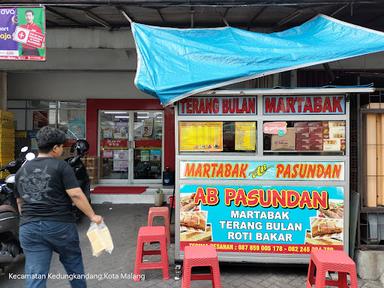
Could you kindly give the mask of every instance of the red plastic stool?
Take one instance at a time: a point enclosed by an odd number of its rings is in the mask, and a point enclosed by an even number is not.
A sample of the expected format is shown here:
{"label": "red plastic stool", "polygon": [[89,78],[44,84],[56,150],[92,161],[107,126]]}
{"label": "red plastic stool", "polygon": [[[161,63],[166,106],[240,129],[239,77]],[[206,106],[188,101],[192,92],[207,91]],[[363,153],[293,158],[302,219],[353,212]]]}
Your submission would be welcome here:
{"label": "red plastic stool", "polygon": [[[184,252],[183,268],[182,283],[182,288],[189,288],[192,280],[212,280],[212,286],[216,288],[221,288],[220,276],[220,272],[217,253],[215,248],[211,246],[186,246]],[[204,267],[207,266],[211,268],[211,272],[207,274],[191,274],[192,267]]]}
{"label": "red plastic stool", "polygon": [[[134,275],[139,275],[141,270],[156,269],[162,269],[163,273],[163,279],[168,281],[169,277],[168,264],[168,260],[166,236],[166,231],[164,226],[144,226],[139,229],[137,241],[136,256],[134,271]],[[160,262],[147,262],[143,263],[143,255],[161,255],[161,259]],[[160,242],[160,250],[144,250],[144,243],[152,243],[154,242]],[[135,277],[134,280],[136,282],[140,281],[140,277]]]}
{"label": "red plastic stool", "polygon": [[[312,250],[310,258],[306,287],[310,288],[314,283],[316,288],[322,288],[326,286],[337,286],[340,288],[345,287],[349,287],[347,281],[347,273],[351,274],[350,275],[351,285],[352,288],[358,288],[356,268],[354,261],[343,251],[338,251]],[[338,280],[326,280],[326,271],[338,272]],[[316,276],[315,273],[315,268],[316,270]]]}
{"label": "red plastic stool", "polygon": [[170,228],[169,215],[169,211],[168,207],[152,207],[149,209],[148,218],[148,226],[152,226],[153,225],[153,221],[155,217],[163,217],[164,221],[164,225],[166,230],[167,239],[167,243],[169,246],[170,242]]}

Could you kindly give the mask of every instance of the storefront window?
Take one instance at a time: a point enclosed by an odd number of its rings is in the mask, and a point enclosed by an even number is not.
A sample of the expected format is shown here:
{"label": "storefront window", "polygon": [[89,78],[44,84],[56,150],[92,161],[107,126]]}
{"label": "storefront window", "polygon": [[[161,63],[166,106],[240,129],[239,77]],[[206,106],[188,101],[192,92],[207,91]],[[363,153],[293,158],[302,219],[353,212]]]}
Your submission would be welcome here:
{"label": "storefront window", "polygon": [[128,164],[129,156],[128,145],[129,133],[128,135],[129,127],[129,116],[128,112],[120,111],[108,111],[106,112],[101,112],[100,117],[100,154],[101,162],[100,177],[106,179],[128,179]]}
{"label": "storefront window", "polygon": [[163,117],[162,112],[134,112],[134,139],[135,143],[134,154],[134,179],[161,179],[162,165],[162,133]]}
{"label": "storefront window", "polygon": [[159,181],[162,176],[162,146],[163,124],[163,113],[155,111],[104,111],[100,113],[100,138],[101,176],[102,179],[124,179],[129,182],[137,180],[155,180]]}
{"label": "storefront window", "polygon": [[179,151],[182,152],[256,152],[256,126],[257,128],[256,122],[240,121],[211,122],[207,121],[201,122],[185,122],[179,122]]}
{"label": "storefront window", "polygon": [[59,102],[58,117],[58,127],[67,133],[68,138],[73,139],[85,139],[85,103],[61,102]]}
{"label": "storefront window", "polygon": [[28,101],[27,102],[27,108],[30,109],[55,109],[57,106],[57,101],[52,101],[34,100],[30,100]]}
{"label": "storefront window", "polygon": [[346,125],[345,121],[289,121],[285,122],[263,122],[264,136],[264,154],[294,153],[295,154],[300,153],[308,155],[315,154],[333,154],[344,155],[346,148],[345,137],[346,139]]}
{"label": "storefront window", "polygon": [[[37,150],[37,145],[35,135],[40,128],[48,125],[53,127],[57,127],[66,132],[69,140],[80,138],[85,138],[85,102],[69,102],[53,101],[31,100],[8,100],[8,110],[14,114],[17,133],[16,136],[16,150],[23,146],[30,146],[33,150]],[[65,157],[69,155],[66,150],[64,151]],[[69,151],[70,146],[67,150]]]}

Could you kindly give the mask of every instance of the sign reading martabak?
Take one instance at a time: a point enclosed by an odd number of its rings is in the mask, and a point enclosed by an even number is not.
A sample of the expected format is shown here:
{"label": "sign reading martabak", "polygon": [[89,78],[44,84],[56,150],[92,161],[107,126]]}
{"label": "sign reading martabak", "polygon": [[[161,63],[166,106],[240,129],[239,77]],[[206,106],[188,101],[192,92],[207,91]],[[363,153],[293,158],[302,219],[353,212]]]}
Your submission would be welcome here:
{"label": "sign reading martabak", "polygon": [[0,7],[0,60],[22,60],[45,61],[46,57],[45,44],[45,9],[42,7],[24,7],[20,8],[4,7]]}
{"label": "sign reading martabak", "polygon": [[345,102],[345,95],[334,95],[318,96],[313,95],[309,96],[299,95],[293,96],[263,96],[263,115],[274,115],[278,114],[283,115],[314,114],[345,114],[346,109]]}

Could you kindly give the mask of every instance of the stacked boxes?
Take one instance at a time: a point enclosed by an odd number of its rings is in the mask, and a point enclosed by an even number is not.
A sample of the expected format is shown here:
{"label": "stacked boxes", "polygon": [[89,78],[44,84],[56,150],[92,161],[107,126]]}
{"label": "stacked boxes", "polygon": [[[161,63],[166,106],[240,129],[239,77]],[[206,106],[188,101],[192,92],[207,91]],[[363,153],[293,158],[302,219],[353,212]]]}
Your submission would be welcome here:
{"label": "stacked boxes", "polygon": [[323,126],[322,122],[310,122],[308,123],[309,129],[309,138],[310,150],[313,151],[322,151],[323,149]]}
{"label": "stacked boxes", "polygon": [[98,158],[96,157],[88,157],[84,158],[84,163],[85,165],[90,179],[91,185],[94,185],[98,183]]}
{"label": "stacked boxes", "polygon": [[295,150],[300,151],[306,151],[310,150],[310,138],[308,122],[296,122],[294,123],[296,142],[295,140],[296,147],[295,145]]}
{"label": "stacked boxes", "polygon": [[[2,167],[9,163],[10,161],[14,160],[15,140],[14,120],[13,113],[6,111],[0,110],[0,166]],[[6,177],[6,173],[0,173],[0,180]]]}
{"label": "stacked boxes", "polygon": [[324,130],[322,122],[297,122],[294,124],[296,135],[296,151],[323,151],[323,130]]}
{"label": "stacked boxes", "polygon": [[341,121],[329,121],[328,124],[327,129],[327,133],[324,137],[324,151],[344,151],[345,149],[345,122]]}
{"label": "stacked boxes", "polygon": [[276,135],[272,135],[271,149],[274,151],[284,150],[289,151],[295,150],[296,151],[310,151],[314,152],[327,151],[345,151],[346,143],[345,141],[346,133],[345,121],[301,121],[299,122],[295,122],[293,128],[287,128],[287,134],[283,136]]}
{"label": "stacked boxes", "polygon": [[[345,149],[345,136],[346,138],[345,132],[346,134],[345,127],[345,122],[343,121],[330,121],[329,124],[329,141],[336,143],[335,151],[344,151]],[[332,150],[328,150],[326,151],[330,151]]]}

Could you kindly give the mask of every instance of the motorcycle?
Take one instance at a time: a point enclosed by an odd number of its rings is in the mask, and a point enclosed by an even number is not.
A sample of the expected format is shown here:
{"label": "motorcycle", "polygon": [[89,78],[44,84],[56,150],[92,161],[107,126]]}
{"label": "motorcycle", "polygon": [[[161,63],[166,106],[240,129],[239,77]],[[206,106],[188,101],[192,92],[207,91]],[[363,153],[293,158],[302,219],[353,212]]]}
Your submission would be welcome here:
{"label": "motorcycle", "polygon": [[[75,156],[67,158],[64,160],[72,167],[74,171],[80,187],[84,193],[90,203],[91,203],[90,190],[90,181],[89,176],[87,172],[86,167],[81,159],[85,156],[89,149],[89,143],[85,140],[79,139],[71,146],[71,153],[77,152]],[[82,218],[83,214],[78,208],[74,206],[74,211],[77,222]]]}
{"label": "motorcycle", "polygon": [[16,200],[13,192],[15,188],[15,173],[28,161],[30,161],[35,158],[35,154],[27,151],[30,149],[27,146],[22,148],[18,158],[15,160],[10,162],[4,167],[0,169],[0,171],[7,171],[11,174],[5,178],[5,183],[0,185],[0,272],[7,266],[15,261],[16,257],[23,253],[18,239],[19,219],[19,213]]}

